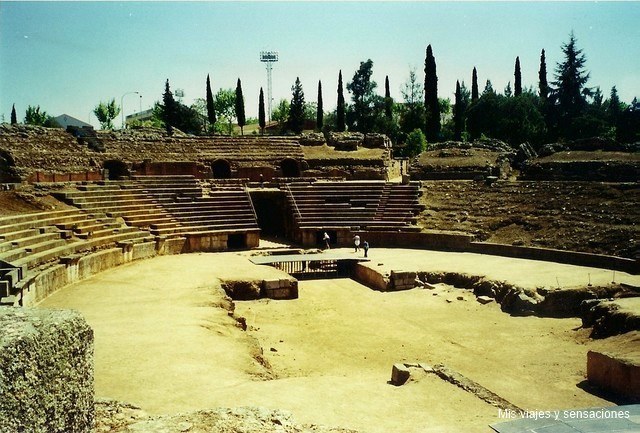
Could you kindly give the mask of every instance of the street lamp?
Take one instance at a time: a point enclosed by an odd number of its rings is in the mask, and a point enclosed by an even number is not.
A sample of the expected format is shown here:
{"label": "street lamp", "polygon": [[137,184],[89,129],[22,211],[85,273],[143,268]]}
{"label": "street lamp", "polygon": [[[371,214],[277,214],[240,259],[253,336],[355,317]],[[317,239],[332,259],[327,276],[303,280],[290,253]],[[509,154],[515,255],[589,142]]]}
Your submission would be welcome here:
{"label": "street lamp", "polygon": [[121,106],[122,120],[121,129],[125,129],[124,114],[123,100],[126,95],[132,94],[136,94],[140,95],[141,94],[137,91],[130,91],[132,92],[127,92],[122,95],[121,98]]}

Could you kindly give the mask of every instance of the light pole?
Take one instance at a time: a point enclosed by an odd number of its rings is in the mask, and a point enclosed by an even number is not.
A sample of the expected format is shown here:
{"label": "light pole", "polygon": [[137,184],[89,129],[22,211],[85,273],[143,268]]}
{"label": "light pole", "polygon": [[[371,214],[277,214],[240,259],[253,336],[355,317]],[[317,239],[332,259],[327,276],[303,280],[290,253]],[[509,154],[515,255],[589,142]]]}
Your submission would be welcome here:
{"label": "light pole", "polygon": [[122,120],[121,129],[125,129],[124,114],[123,100],[126,95],[133,94],[141,94],[137,91],[130,91],[132,92],[127,92],[122,95],[121,98],[121,106]]}

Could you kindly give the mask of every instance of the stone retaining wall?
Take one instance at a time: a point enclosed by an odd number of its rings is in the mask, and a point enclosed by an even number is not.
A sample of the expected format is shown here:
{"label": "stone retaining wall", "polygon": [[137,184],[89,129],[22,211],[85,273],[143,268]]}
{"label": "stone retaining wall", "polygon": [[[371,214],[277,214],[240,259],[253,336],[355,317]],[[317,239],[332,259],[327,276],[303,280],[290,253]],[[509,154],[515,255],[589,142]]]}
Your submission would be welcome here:
{"label": "stone retaining wall", "polygon": [[92,431],[94,420],[93,332],[84,319],[79,313],[67,310],[45,310],[7,307],[0,309],[0,416],[0,432],[56,433],[82,433]]}
{"label": "stone retaining wall", "polygon": [[[626,258],[596,254],[543,248],[497,244],[482,242],[473,242],[473,236],[464,234],[419,232],[365,232],[359,231],[352,234],[359,234],[361,239],[367,240],[372,248],[389,248],[393,247],[466,252],[553,262],[623,271],[632,274],[640,274],[640,261]],[[351,246],[347,235],[341,238],[348,242],[339,244],[343,246]]]}
{"label": "stone retaining wall", "polygon": [[590,383],[600,388],[605,392],[612,393],[630,400],[632,402],[640,403],[640,363],[636,360],[627,359],[612,354],[589,351],[587,355],[587,376]]}

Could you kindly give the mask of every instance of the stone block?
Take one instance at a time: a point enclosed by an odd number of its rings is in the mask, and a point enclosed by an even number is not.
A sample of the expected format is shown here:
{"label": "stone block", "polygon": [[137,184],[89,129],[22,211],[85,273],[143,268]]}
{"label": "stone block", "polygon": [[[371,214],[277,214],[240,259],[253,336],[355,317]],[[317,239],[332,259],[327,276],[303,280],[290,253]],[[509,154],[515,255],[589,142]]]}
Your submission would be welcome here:
{"label": "stone block", "polygon": [[490,303],[494,301],[494,299],[488,296],[481,295],[483,296],[477,296],[477,301],[482,304],[486,304]]}
{"label": "stone block", "polygon": [[280,288],[280,280],[264,280],[263,283],[263,288],[265,291],[269,291]]}
{"label": "stone block", "polygon": [[94,410],[93,331],[79,313],[67,310],[50,310],[7,307],[0,310],[0,399],[2,403],[0,413],[0,431],[44,433],[90,432],[93,426]]}
{"label": "stone block", "polygon": [[400,363],[395,363],[392,368],[391,383],[396,386],[400,386],[404,384],[409,379],[410,375],[410,370],[405,365]]}
{"label": "stone block", "polygon": [[587,378],[590,383],[609,393],[619,396],[636,403],[640,403],[640,357],[637,356],[632,359],[608,353],[602,353],[593,351],[589,351],[587,355]]}

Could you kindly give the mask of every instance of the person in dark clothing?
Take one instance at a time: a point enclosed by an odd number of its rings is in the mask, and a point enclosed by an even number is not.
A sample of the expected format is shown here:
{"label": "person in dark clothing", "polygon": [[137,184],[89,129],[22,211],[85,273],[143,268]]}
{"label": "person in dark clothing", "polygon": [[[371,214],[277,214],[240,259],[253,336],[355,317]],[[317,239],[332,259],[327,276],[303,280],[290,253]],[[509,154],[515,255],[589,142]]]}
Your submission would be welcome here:
{"label": "person in dark clothing", "polygon": [[368,257],[369,243],[365,240],[363,243],[364,257]]}

